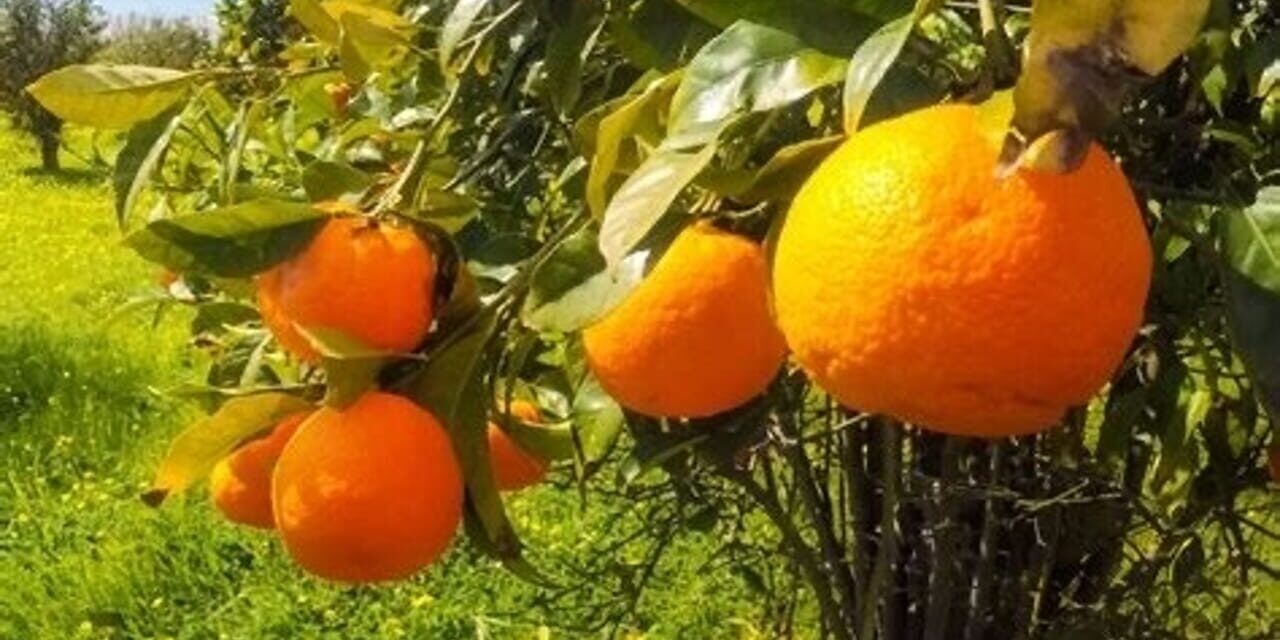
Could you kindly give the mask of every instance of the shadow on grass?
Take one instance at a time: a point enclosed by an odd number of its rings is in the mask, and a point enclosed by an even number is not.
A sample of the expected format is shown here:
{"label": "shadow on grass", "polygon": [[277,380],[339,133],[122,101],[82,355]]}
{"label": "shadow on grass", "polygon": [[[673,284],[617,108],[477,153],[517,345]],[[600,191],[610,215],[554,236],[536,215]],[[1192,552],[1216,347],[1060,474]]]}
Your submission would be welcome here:
{"label": "shadow on grass", "polygon": [[73,168],[65,168],[57,170],[51,170],[40,167],[30,167],[19,171],[22,176],[55,183],[65,186],[90,186],[100,184],[109,178],[109,174],[103,170],[99,169]]}

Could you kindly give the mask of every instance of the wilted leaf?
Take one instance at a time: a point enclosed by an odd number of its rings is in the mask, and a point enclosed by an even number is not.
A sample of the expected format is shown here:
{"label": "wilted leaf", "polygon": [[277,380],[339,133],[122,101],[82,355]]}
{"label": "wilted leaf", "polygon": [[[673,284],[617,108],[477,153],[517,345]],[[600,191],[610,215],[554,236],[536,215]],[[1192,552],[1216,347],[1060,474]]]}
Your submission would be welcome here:
{"label": "wilted leaf", "polygon": [[1280,188],[1272,187],[1260,192],[1256,203],[1246,210],[1226,212],[1223,228],[1223,244],[1229,264],[1224,268],[1230,327],[1235,344],[1246,363],[1257,390],[1274,421],[1280,422]]}
{"label": "wilted leaf", "polygon": [[593,230],[585,229],[567,238],[560,246],[534,269],[522,316],[528,326],[539,330],[569,332],[577,331],[595,322],[624,299],[643,277],[648,252],[638,252],[627,257],[615,270],[606,269],[605,261],[599,250],[597,237]]}
{"label": "wilted leaf", "polygon": [[145,258],[180,273],[192,271],[225,277],[246,277],[260,273],[304,248],[319,228],[321,219],[327,215],[306,204],[274,200],[256,200],[232,206],[156,220],[125,237],[125,243]]}
{"label": "wilted leaf", "polygon": [[231,452],[239,443],[256,434],[272,427],[282,419],[292,414],[313,409],[313,405],[297,397],[280,393],[266,393],[245,397],[237,397],[226,401],[216,413],[199,421],[177,436],[157,471],[152,487],[142,498],[155,507],[171,494],[181,492],[206,475],[216,463]]}
{"label": "wilted leaf", "polygon": [[1047,0],[1034,3],[1023,69],[1015,89],[1016,112],[1000,163],[1005,172],[1021,166],[1064,173],[1075,169],[1083,161],[1090,142],[1114,118],[1128,93],[1142,81],[1142,75],[1156,76],[1192,43],[1208,10],[1210,0],[1188,0],[1163,4],[1149,0],[1127,0],[1091,5],[1083,12],[1078,3],[1061,0]]}
{"label": "wilted leaf", "polygon": [[636,246],[662,217],[689,183],[701,172],[715,155],[717,145],[713,142],[696,152],[660,150],[646,160],[617,191],[605,213],[599,240],[600,250],[610,268],[617,268],[632,248]]}
{"label": "wilted leaf", "polygon": [[59,69],[43,76],[26,88],[45,108],[67,122],[100,128],[123,129],[158,116],[172,107],[184,98],[194,83],[203,77],[200,73],[131,65],[74,65]]}
{"label": "wilted leaf", "polygon": [[700,125],[719,122],[738,112],[771,110],[793,102],[824,86],[838,82],[844,73],[844,61],[809,48],[798,38],[773,28],[747,22],[737,22],[703,47],[687,66],[681,84],[672,98],[669,130],[673,135],[694,129]]}

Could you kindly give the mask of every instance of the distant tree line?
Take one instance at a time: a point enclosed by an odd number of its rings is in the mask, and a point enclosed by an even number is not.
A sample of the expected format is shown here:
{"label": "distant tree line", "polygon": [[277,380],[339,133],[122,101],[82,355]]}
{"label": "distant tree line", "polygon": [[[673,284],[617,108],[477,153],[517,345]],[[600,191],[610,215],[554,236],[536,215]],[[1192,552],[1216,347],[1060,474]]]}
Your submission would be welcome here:
{"label": "distant tree line", "polygon": [[91,62],[185,68],[217,65],[221,63],[267,63],[278,57],[298,26],[287,17],[288,0],[219,0],[216,9],[217,27],[216,31],[188,19],[131,16],[112,23],[94,0],[0,0],[0,108],[9,113],[12,125],[35,136],[45,170],[58,171],[62,122],[35,102],[24,90],[31,82],[50,71],[66,65]]}

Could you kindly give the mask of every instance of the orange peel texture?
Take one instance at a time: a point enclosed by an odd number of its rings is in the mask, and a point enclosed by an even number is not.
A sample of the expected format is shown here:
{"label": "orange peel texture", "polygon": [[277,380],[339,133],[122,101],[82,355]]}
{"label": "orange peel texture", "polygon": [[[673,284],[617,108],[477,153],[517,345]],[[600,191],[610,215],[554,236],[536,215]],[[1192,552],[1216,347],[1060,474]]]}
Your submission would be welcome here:
{"label": "orange peel texture", "polygon": [[583,333],[587,363],[611,397],[633,411],[656,417],[705,417],[740,406],[765,390],[785,361],[786,346],[769,313],[767,260],[759,243],[705,224],[695,224],[682,232],[646,278],[616,309]]}
{"label": "orange peel texture", "polygon": [[272,483],[276,522],[288,553],[307,571],[327,579],[357,583],[396,580],[409,577],[437,559],[451,543],[462,516],[463,481],[447,434],[436,418],[404,397],[371,391],[344,410],[322,409],[300,429],[281,455]]}
{"label": "orange peel texture", "polygon": [[1038,432],[1056,423],[1067,408],[1087,402],[1118,368],[1142,320],[1152,270],[1152,251],[1138,206],[1122,171],[1096,144],[1079,170],[1067,175],[1021,171],[1003,180],[995,178],[998,137],[984,130],[976,107],[954,105],[929,108],[869,127],[850,138],[817,169],[794,200],[777,246],[773,276],[777,318],[794,356],[815,382],[843,404],[863,411],[885,414],[949,434],[995,437]]}

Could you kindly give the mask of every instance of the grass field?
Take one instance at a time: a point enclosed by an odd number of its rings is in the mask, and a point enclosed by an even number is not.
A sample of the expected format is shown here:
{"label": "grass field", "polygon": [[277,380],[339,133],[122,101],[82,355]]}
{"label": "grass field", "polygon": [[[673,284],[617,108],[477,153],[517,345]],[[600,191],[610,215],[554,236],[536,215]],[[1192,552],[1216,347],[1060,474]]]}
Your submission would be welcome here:
{"label": "grass field", "polygon": [[[411,582],[385,587],[348,588],[317,582],[293,568],[272,536],[231,526],[217,517],[200,489],[155,511],[137,500],[170,436],[196,415],[193,409],[153,391],[199,376],[191,351],[184,349],[184,313],[171,313],[153,328],[150,315],[134,313],[108,325],[103,321],[123,302],[154,287],[155,271],[119,245],[110,210],[111,196],[106,172],[79,167],[55,176],[31,170],[38,156],[25,139],[6,129],[0,130],[0,427],[0,635],[1,639],[126,638],[540,638],[621,636],[651,638],[754,638],[765,601],[729,568],[708,562],[714,531],[676,538],[651,579],[655,586],[633,603],[607,579],[555,602],[549,592],[524,584],[457,543],[445,562]],[[646,524],[624,504],[593,502],[581,510],[574,492],[543,488],[516,497],[511,507],[535,554],[556,567],[589,560],[605,540]],[[598,622],[605,612],[632,611],[625,626],[587,633],[572,631]],[[624,561],[643,550],[625,544],[612,552]]]}

